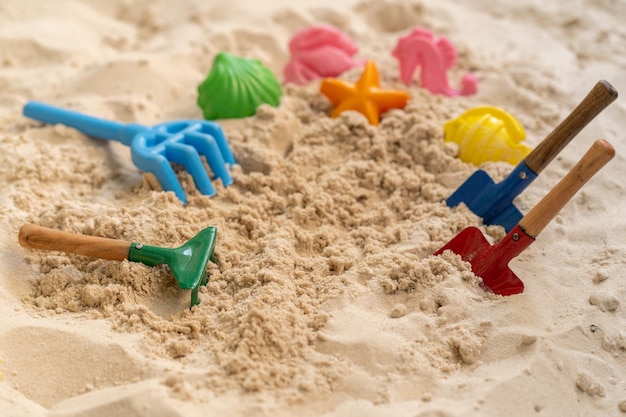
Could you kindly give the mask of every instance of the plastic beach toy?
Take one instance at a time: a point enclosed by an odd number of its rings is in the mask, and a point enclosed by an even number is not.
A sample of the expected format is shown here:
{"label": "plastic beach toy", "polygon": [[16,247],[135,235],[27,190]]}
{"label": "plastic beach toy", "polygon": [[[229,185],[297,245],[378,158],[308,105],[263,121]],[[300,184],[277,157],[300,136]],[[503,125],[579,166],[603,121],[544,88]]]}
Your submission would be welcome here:
{"label": "plastic beach toy", "polygon": [[605,108],[617,98],[618,94],[612,85],[606,81],[600,80],[573,111],[538,145],[515,167],[507,177],[496,184],[486,171],[478,169],[445,201],[448,206],[453,207],[463,203],[478,216],[482,217],[484,225],[501,225],[508,232],[521,220],[522,214],[518,208],[513,204],[513,200],[534,181],[543,170],[578,133]]}
{"label": "plastic beach toy", "polygon": [[126,260],[140,262],[149,266],[164,264],[169,266],[180,288],[185,289],[191,289],[191,306],[198,304],[198,291],[200,286],[206,285],[207,279],[206,271],[209,261],[214,262],[213,255],[217,233],[217,229],[211,226],[202,230],[194,237],[178,248],[165,248],[145,245],[141,243],[71,233],[47,228],[32,224],[24,224],[19,231],[19,242],[21,246],[28,248],[61,251],[102,259],[115,260]]}
{"label": "plastic beach toy", "polygon": [[125,124],[106,120],[38,102],[31,101],[27,103],[23,110],[23,115],[39,121],[52,124],[60,123],[76,129],[84,134],[101,139],[118,141],[130,147],[132,160],[139,169],[154,174],[165,191],[172,191],[185,205],[188,199],[169,162],[174,162],[183,165],[192,177],[197,188],[202,194],[213,196],[216,192],[206,171],[200,155],[204,156],[215,176],[221,180],[224,186],[230,185],[233,181],[227,169],[227,164],[232,166],[236,163],[228,143],[220,126],[212,122],[192,120],[184,120],[169,122],[150,127],[138,124]]}
{"label": "plastic beach toy", "polygon": [[499,108],[490,106],[483,106],[470,109],[457,118],[449,121],[444,124],[445,141],[450,141],[459,144],[459,157],[462,161],[478,165],[488,161],[504,161],[516,165],[531,152],[532,148],[521,142],[525,139],[525,132],[520,123],[509,113]]}
{"label": "plastic beach toy", "polygon": [[378,125],[381,114],[393,108],[401,109],[405,107],[410,95],[404,91],[394,90],[384,90],[380,88],[380,79],[377,67],[373,61],[368,61],[360,78],[354,85],[343,80],[332,78],[327,78],[323,80],[320,86],[320,92],[326,96],[332,103],[336,107],[332,113],[332,117],[336,117],[343,112],[349,110],[357,111],[363,114],[371,124]]}
{"label": "plastic beach toy", "polygon": [[259,105],[266,104],[273,106],[279,106],[282,89],[278,81],[271,71],[258,60],[234,56],[225,52],[220,52],[215,57],[212,68],[208,76],[197,88],[198,92],[197,104],[203,112],[204,117],[208,120],[234,118],[242,118],[254,115]]}
{"label": "plastic beach toy", "polygon": [[309,27],[297,32],[289,42],[290,59],[283,69],[284,82],[304,85],[313,80],[330,77],[337,77],[344,72],[350,69],[364,64],[364,60],[356,60],[352,59],[358,49],[349,37],[333,26],[321,24]]}
{"label": "plastic beach toy", "polygon": [[400,78],[407,85],[411,83],[413,75],[417,67],[421,67],[420,79],[421,85],[433,94],[441,94],[449,96],[469,95],[477,93],[477,78],[471,74],[466,74],[462,77],[460,90],[454,89],[449,86],[447,71],[457,63],[457,52],[451,41],[444,37],[435,38],[434,34],[429,30],[416,26],[408,35],[400,37],[391,55],[398,59],[400,68]]}
{"label": "plastic beach toy", "polygon": [[463,260],[470,263],[473,273],[482,278],[484,287],[494,293],[506,296],[521,293],[524,289],[524,284],[508,266],[510,260],[517,256],[531,244],[535,241],[537,236],[586,182],[614,157],[615,149],[607,142],[603,140],[598,140],[564,178],[538,203],[519,222],[507,235],[494,245],[490,244],[477,227],[467,227],[434,254],[439,255],[448,249],[461,256]]}

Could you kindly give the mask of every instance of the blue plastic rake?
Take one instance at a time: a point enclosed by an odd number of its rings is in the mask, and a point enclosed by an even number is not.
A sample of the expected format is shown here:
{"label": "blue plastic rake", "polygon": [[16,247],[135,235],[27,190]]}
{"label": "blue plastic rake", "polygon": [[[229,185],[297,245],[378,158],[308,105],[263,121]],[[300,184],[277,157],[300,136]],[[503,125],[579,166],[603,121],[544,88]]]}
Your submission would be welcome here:
{"label": "blue plastic rake", "polygon": [[95,117],[38,102],[32,101],[24,105],[23,114],[27,117],[50,124],[62,124],[76,129],[86,135],[101,139],[118,141],[130,147],[132,160],[140,170],[153,173],[165,191],[173,191],[183,204],[187,204],[186,194],[176,176],[170,162],[181,164],[189,173],[193,179],[196,187],[203,195],[213,196],[216,192],[200,156],[204,156],[215,177],[219,178],[225,187],[233,183],[226,164],[233,166],[236,162],[221,127],[217,123],[200,120],[184,120],[168,122],[150,127],[134,123],[124,124]]}

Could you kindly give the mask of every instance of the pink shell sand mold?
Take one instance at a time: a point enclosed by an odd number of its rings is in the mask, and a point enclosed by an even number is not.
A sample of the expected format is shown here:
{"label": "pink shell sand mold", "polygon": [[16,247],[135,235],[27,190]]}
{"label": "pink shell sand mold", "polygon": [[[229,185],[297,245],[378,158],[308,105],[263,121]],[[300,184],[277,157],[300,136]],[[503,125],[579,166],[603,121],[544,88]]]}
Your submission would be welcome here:
{"label": "pink shell sand mold", "polygon": [[289,49],[292,56],[283,69],[284,82],[305,85],[311,81],[318,79],[337,76],[350,69],[364,64],[366,60],[354,60],[353,57],[358,49],[351,39],[336,28],[330,25],[318,24],[297,32],[289,42]]}
{"label": "pink shell sand mold", "polygon": [[457,52],[450,40],[443,36],[436,39],[432,32],[420,27],[416,27],[407,35],[399,38],[398,42],[391,55],[398,59],[400,68],[400,78],[407,85],[411,83],[416,68],[421,65],[420,79],[421,85],[433,94],[442,94],[448,96],[470,95],[477,93],[477,78],[471,74],[466,74],[462,77],[461,88],[457,90],[449,86],[447,71],[457,63]]}

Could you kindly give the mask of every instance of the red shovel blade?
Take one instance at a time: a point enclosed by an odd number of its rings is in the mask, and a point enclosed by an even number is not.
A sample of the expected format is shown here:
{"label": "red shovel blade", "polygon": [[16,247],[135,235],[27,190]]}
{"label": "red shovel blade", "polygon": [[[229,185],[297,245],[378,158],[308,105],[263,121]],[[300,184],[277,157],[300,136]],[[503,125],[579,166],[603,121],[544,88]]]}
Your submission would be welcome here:
{"label": "red shovel blade", "polygon": [[463,230],[449,242],[434,254],[439,255],[448,249],[461,256],[463,260],[470,263],[474,274],[482,278],[484,288],[496,294],[507,296],[523,292],[524,284],[508,266],[511,259],[518,255],[535,240],[529,236],[517,225],[504,238],[494,245],[490,245],[480,230],[475,227],[469,227]]}

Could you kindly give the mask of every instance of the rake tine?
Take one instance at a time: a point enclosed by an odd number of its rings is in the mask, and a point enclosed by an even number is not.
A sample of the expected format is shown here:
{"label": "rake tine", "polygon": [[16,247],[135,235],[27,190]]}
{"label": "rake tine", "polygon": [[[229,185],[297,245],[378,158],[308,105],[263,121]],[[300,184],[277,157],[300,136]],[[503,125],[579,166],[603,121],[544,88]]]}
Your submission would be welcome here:
{"label": "rake tine", "polygon": [[[232,166],[236,164],[236,162],[229,145],[227,140],[220,125],[216,123],[210,122],[202,122],[200,125],[200,133],[212,137],[217,144],[219,151],[219,153],[222,157],[224,162]],[[224,182],[224,178],[222,178],[223,183]]]}
{"label": "rake tine", "polygon": [[170,161],[178,163],[184,166],[193,179],[197,189],[203,194],[210,196],[217,194],[208,175],[197,150],[192,146],[178,142],[166,144],[166,153],[167,157]]}
{"label": "rake tine", "polygon": [[233,180],[226,167],[226,163],[223,156],[220,151],[219,144],[213,136],[207,134],[196,132],[190,132],[185,134],[185,143],[195,148],[198,153],[206,158],[208,164],[216,177],[221,179],[223,185],[226,186],[233,184]]}
{"label": "rake tine", "polygon": [[166,191],[173,191],[177,197],[185,206],[187,203],[187,198],[182,186],[176,177],[176,175],[169,161],[165,156],[158,154],[154,154],[145,159],[149,162],[150,166],[149,168],[140,168],[146,171],[153,173],[162,187]]}

